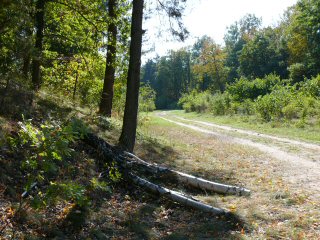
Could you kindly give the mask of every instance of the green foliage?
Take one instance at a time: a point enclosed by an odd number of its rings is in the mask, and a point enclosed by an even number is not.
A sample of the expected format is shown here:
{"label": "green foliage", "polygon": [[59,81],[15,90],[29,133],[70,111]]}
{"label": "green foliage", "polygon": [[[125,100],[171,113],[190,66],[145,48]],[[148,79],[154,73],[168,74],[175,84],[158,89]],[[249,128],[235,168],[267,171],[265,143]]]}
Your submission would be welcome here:
{"label": "green foliage", "polygon": [[260,96],[262,96],[266,94],[271,92],[273,87],[277,84],[280,83],[280,77],[274,74],[269,74],[271,75],[267,75],[264,79],[257,78],[251,81],[243,77],[242,77],[234,83],[230,85],[227,86],[227,92],[229,92],[232,97],[234,101],[241,102],[242,102],[247,99],[249,99],[253,100]]}
{"label": "green foliage", "polygon": [[147,84],[140,87],[139,102],[139,111],[142,112],[149,112],[155,110],[155,104],[156,92],[150,87],[151,86]]}
{"label": "green foliage", "polygon": [[312,96],[305,90],[297,90],[295,86],[287,86],[279,86],[273,91],[271,93],[257,99],[255,104],[257,112],[263,120],[267,121],[274,120],[278,120],[284,118],[288,120],[297,119],[304,121],[308,118],[316,116],[319,116],[319,107],[320,101]]}
{"label": "green foliage", "polygon": [[[43,75],[44,82],[44,86],[48,88],[51,91],[58,92],[66,98],[70,99],[79,100],[82,105],[95,106],[99,104],[103,85],[102,79],[103,79],[105,63],[102,56],[98,56],[93,60],[91,55],[85,56],[75,55],[73,58],[59,59],[53,61],[51,66],[43,69],[44,77]],[[51,51],[46,54],[55,55]]]}
{"label": "green foliage", "polygon": [[201,113],[199,112],[204,112],[208,111],[210,104],[211,95],[210,92],[206,91],[207,92],[198,92],[194,90],[189,94],[184,94],[179,100],[178,104],[187,112],[196,112]]}
{"label": "green foliage", "polygon": [[255,103],[257,113],[258,113],[263,120],[267,121],[274,120],[278,120],[283,117],[283,114],[282,109],[287,106],[293,96],[293,92],[292,88],[286,87],[279,87],[278,89],[269,94],[263,96],[259,96],[256,101],[256,105]]}
{"label": "green foliage", "polygon": [[83,186],[79,184],[69,181],[71,182],[63,183],[50,182],[50,184],[46,191],[45,196],[42,196],[43,201],[44,205],[54,204],[57,200],[61,199],[69,201],[73,201],[75,203],[80,206],[84,206],[88,204],[89,203],[89,199],[86,195],[86,188]]}
{"label": "green foliage", "polygon": [[194,91],[190,93],[192,94],[186,94],[182,96],[179,101],[180,106],[187,112],[199,112],[197,113],[206,112],[210,112],[214,114],[215,115],[222,115],[226,114],[230,112],[231,100],[230,96],[228,93],[220,94],[222,93],[217,93],[213,95],[208,91],[204,92],[200,92]]}
{"label": "green foliage", "polygon": [[302,85],[301,90],[302,91],[307,95],[309,95],[315,98],[319,99],[320,97],[320,75],[316,76],[318,77],[313,77],[313,78],[309,80],[307,79],[303,82],[300,84]]}
{"label": "green foliage", "polygon": [[230,95],[227,92],[222,94],[220,93],[213,94],[210,100],[210,106],[209,111],[215,115],[225,115],[229,113],[230,113],[231,101]]}
{"label": "green foliage", "polygon": [[64,181],[55,179],[59,176],[67,169],[72,168],[72,158],[75,154],[71,146],[76,140],[82,137],[87,132],[87,128],[78,120],[72,120],[69,124],[63,125],[56,123],[44,123],[38,128],[31,123],[30,119],[19,123],[21,128],[16,138],[10,138],[11,148],[15,151],[23,152],[25,158],[21,164],[21,169],[25,172],[26,180],[26,191],[30,190],[32,184],[46,185],[32,197],[32,205],[36,208],[52,204],[61,199],[72,201],[81,206],[88,203],[88,199],[86,195],[86,188],[80,184],[72,181]]}
{"label": "green foliage", "polygon": [[261,78],[268,74],[275,73],[283,78],[287,76],[287,55],[285,52],[286,50],[283,46],[283,44],[279,44],[279,40],[275,29],[267,28],[257,33],[256,33],[253,39],[248,41],[246,45],[243,48],[239,57],[240,64],[239,69],[242,75],[252,79],[257,77]]}
{"label": "green foliage", "polygon": [[295,63],[291,65],[288,68],[289,73],[289,77],[292,83],[302,82],[307,74],[307,70],[304,64],[300,63]]}
{"label": "green foliage", "polygon": [[201,92],[193,91],[189,94],[185,94],[180,98],[179,103],[186,112],[209,112],[215,115],[222,115],[233,114],[250,115],[257,114],[263,121],[277,121],[284,119],[289,121],[294,120],[298,120],[299,127],[303,126],[312,118],[318,119],[320,112],[320,99],[319,101],[320,85],[319,76],[311,79],[306,79],[298,84],[291,85],[291,81],[281,81],[278,75],[271,74],[262,79],[258,78],[251,81],[247,79],[243,78],[228,86],[227,91],[222,94],[218,93],[212,95],[209,91]]}
{"label": "green foliage", "polygon": [[20,147],[27,148],[28,152],[28,159],[22,163],[22,168],[28,170],[30,178],[34,178],[33,181],[43,181],[45,178],[44,173],[51,174],[56,174],[58,170],[58,165],[63,158],[70,157],[72,153],[72,149],[68,146],[75,140],[75,136],[73,134],[72,127],[69,125],[62,127],[58,125],[48,124],[42,124],[39,130],[31,124],[31,121],[27,121],[24,123],[20,123],[21,129],[19,132]]}
{"label": "green foliage", "polygon": [[251,115],[255,114],[255,104],[253,100],[249,99],[245,99],[241,102],[233,101],[231,103],[231,113],[245,115]]}

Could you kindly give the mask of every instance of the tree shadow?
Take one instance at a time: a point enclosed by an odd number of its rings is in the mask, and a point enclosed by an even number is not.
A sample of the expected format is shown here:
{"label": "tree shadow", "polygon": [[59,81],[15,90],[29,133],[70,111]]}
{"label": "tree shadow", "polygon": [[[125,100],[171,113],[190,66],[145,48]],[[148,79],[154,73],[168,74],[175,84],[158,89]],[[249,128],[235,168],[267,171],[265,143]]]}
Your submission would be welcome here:
{"label": "tree shadow", "polygon": [[8,85],[5,87],[0,87],[0,114],[5,117],[10,117],[16,119],[21,118],[22,114],[26,115],[30,110],[32,106],[32,102],[34,97],[34,95],[32,91],[25,90],[22,86],[16,85],[10,84],[12,85]]}
{"label": "tree shadow", "polygon": [[[123,223],[127,230],[134,233],[134,239],[230,239],[236,235],[249,230],[244,220],[232,213],[225,216],[215,216],[211,214],[201,212],[166,200],[153,195],[146,200],[145,201],[146,205],[141,206],[129,215]],[[137,198],[140,196],[134,196]]]}
{"label": "tree shadow", "polygon": [[149,137],[144,137],[143,141],[139,141],[138,144],[139,145],[137,150],[135,154],[146,161],[152,163],[154,163],[169,167],[171,167],[175,166],[173,159],[177,158],[180,154],[176,151],[170,146],[165,145],[159,142],[157,139]]}
{"label": "tree shadow", "polygon": [[[170,146],[163,144],[154,138],[148,137],[144,137],[143,141],[139,141],[138,144],[139,145],[135,154],[145,161],[151,163],[155,163],[161,166],[171,168],[174,170],[182,171],[188,174],[211,181],[231,185],[239,185],[239,181],[234,175],[232,170],[227,170],[221,169],[215,170],[214,168],[202,169],[198,170],[194,168],[190,170],[189,168],[185,171],[181,170],[181,166],[176,166],[179,164],[175,159],[180,159],[177,161],[184,161],[181,158],[180,153]],[[155,176],[150,175],[150,177],[155,183],[160,182],[165,182],[167,186],[168,186],[174,189],[181,189],[186,192],[192,194],[207,194],[206,192],[200,189],[183,185],[179,183],[176,178],[172,178],[172,176],[168,176],[164,174],[163,176]]]}
{"label": "tree shadow", "polygon": [[22,120],[23,116],[26,118],[31,118],[37,121],[43,121],[51,119],[56,119],[63,120],[75,109],[71,106],[67,106],[60,101],[41,97],[41,94],[35,94],[35,92],[25,87],[18,85],[11,85],[8,87],[0,87],[0,115],[8,119]]}

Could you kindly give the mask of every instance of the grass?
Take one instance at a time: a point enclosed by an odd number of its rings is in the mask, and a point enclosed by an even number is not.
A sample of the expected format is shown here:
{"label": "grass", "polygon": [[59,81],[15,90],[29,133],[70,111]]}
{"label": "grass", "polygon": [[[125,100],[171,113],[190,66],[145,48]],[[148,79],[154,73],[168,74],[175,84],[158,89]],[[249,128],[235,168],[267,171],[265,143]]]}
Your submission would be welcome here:
{"label": "grass", "polygon": [[[197,198],[210,204],[234,211],[237,216],[241,216],[246,224],[244,230],[238,230],[238,238],[251,239],[318,239],[320,235],[320,230],[316,219],[319,219],[320,215],[318,208],[320,204],[319,200],[314,201],[307,193],[286,182],[282,177],[282,170],[276,161],[258,152],[246,147],[230,144],[223,144],[213,138],[165,121],[151,115],[149,121],[140,128],[141,133],[158,140],[161,144],[171,148],[175,155],[163,153],[167,158],[157,162],[165,165],[174,167],[175,169],[216,181],[231,184],[245,186],[253,191],[252,196],[248,198],[229,196],[213,195],[208,193],[194,192]],[[137,154],[147,160],[154,161],[155,157],[147,149],[138,147]]]}
{"label": "grass", "polygon": [[[12,217],[19,203],[19,198],[24,186],[24,174],[20,169],[20,162],[23,157],[23,151],[17,155],[12,154],[4,141],[4,145],[1,145],[0,158],[0,165],[5,167],[0,169],[0,225],[6,228],[0,228],[0,238],[11,239],[41,239],[46,238],[69,239],[188,239],[205,239],[216,237],[220,239],[239,239],[239,231],[244,227],[242,221],[238,219],[216,218],[210,215],[187,208],[150,194],[138,188],[127,182],[121,182],[108,186],[112,190],[112,194],[105,192],[89,191],[90,205],[85,209],[76,208],[72,201],[61,201],[36,211],[30,207],[29,199],[25,200],[26,206],[18,217]],[[64,170],[63,180],[74,176],[74,181],[80,181],[85,184],[89,184],[91,179],[98,176],[101,170],[94,160],[98,157],[80,143],[76,144],[73,168],[78,172],[75,174]],[[141,128],[138,136],[137,151],[142,150],[152,156],[154,161],[165,164],[175,159],[177,153],[174,145],[167,145],[175,141],[168,140],[168,144],[163,144],[166,139],[165,131],[161,140],[145,134]],[[34,105],[37,109],[30,109],[30,115],[38,123],[65,116],[58,121],[66,121],[73,116],[77,116],[78,112],[68,105],[62,105],[56,100],[39,98]],[[105,122],[109,120],[99,118],[93,115],[81,113],[82,118],[86,120],[94,130],[114,144],[120,133],[119,128],[119,121],[113,119],[110,124]],[[2,116],[0,120],[2,124],[0,132],[4,136],[15,136],[18,129],[17,120]],[[152,119],[144,120],[144,124],[154,121]],[[50,116],[44,114],[50,109],[52,110]]]}
{"label": "grass", "polygon": [[182,110],[175,110],[173,111],[167,111],[168,115],[172,114],[189,119],[211,122],[217,124],[225,125],[241,129],[257,131],[257,132],[262,133],[274,135],[301,140],[307,141],[309,142],[320,143],[320,125],[305,125],[302,127],[297,127],[297,124],[285,122],[270,122],[266,123],[259,120],[254,116],[241,116],[237,115],[229,116],[213,116],[212,114],[204,113],[194,113],[196,112],[187,113]]}
{"label": "grass", "polygon": [[[319,239],[320,233],[318,222],[320,218],[319,201],[311,201],[307,193],[299,191],[283,180],[277,163],[258,152],[247,147],[230,144],[224,144],[215,139],[181,127],[163,120],[150,114],[141,114],[135,153],[143,159],[215,181],[244,186],[254,191],[251,197],[226,196],[194,190],[178,184],[168,186],[177,190],[182,191],[215,206],[231,210],[235,213],[232,218],[217,217],[190,209],[150,194],[126,182],[120,182],[109,186],[113,194],[97,192],[91,194],[92,200],[82,226],[75,228],[67,221],[72,208],[72,202],[61,202],[54,206],[37,212],[30,208],[26,209],[25,218],[14,222],[10,216],[10,209],[18,203],[23,184],[23,174],[19,170],[20,156],[13,156],[1,149],[0,162],[6,168],[0,168],[0,221],[11,220],[11,225],[6,229],[7,237],[15,232],[16,239],[41,239],[45,238],[68,239],[221,239],[278,239],[282,237],[289,239]],[[92,128],[111,143],[116,143],[120,133],[121,124],[117,119],[109,120],[99,118],[82,109],[75,110],[68,104],[60,109],[55,103],[61,106],[56,100],[40,101],[36,117],[47,119],[46,110],[53,109],[51,117],[65,117],[64,121],[72,116],[79,116],[90,124]],[[100,172],[95,163],[96,156],[88,154],[80,144],[77,149],[78,156],[74,164],[78,171],[77,178],[86,183]],[[0,121],[3,127],[0,132],[4,136],[15,130],[14,121],[1,116]],[[12,176],[19,177],[19,185]],[[65,178],[71,177],[66,174]]]}

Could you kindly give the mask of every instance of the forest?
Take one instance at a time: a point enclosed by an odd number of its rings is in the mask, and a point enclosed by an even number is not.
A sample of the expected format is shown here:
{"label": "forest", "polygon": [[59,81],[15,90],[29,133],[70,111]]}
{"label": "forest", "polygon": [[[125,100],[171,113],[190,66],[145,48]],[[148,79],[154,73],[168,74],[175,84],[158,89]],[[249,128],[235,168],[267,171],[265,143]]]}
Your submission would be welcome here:
{"label": "forest", "polygon": [[0,239],[320,239],[319,187],[320,121],[320,0],[298,0],[296,4],[287,8],[278,22],[272,26],[263,27],[263,19],[250,12],[226,28],[223,44],[218,44],[209,35],[199,36],[193,45],[174,50],[169,49],[165,55],[148,59],[144,47],[147,43],[146,35],[150,29],[144,29],[144,22],[156,15],[166,18],[165,33],[182,42],[188,38],[189,33],[182,20],[189,0],[0,0]]}
{"label": "forest", "polygon": [[290,8],[284,13],[281,21],[274,27],[261,28],[262,20],[252,14],[248,14],[227,28],[223,46],[215,43],[214,39],[203,35],[193,46],[185,47],[175,51],[169,51],[167,55],[148,60],[142,68],[142,82],[154,89],[156,93],[155,104],[157,109],[175,109],[182,108],[188,112],[206,112],[216,115],[256,115],[264,121],[285,121],[298,120],[300,126],[319,118],[319,83],[320,79],[319,74],[319,46],[320,36],[318,12],[319,8],[316,1],[312,2],[302,1]]}

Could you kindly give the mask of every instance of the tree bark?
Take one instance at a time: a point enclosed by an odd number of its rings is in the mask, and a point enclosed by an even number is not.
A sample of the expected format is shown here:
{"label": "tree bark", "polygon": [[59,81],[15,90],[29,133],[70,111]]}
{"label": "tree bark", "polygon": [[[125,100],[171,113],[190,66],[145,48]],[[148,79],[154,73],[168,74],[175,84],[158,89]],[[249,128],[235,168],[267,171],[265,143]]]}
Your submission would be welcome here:
{"label": "tree bark", "polygon": [[88,133],[84,138],[84,142],[91,146],[108,162],[115,161],[119,167],[126,170],[126,172],[130,172],[135,171],[140,173],[143,172],[148,173],[154,176],[160,177],[164,177],[167,179],[173,179],[182,183],[199,189],[211,191],[224,194],[232,194],[242,196],[247,196],[251,194],[251,191],[245,188],[213,182],[202,178],[200,178],[164,167],[149,163],[143,160],[131,153],[125,152],[113,147],[107,143],[102,139],[93,134]]}
{"label": "tree bark", "polygon": [[127,83],[127,87],[125,109],[124,114],[122,131],[121,135],[119,139],[119,146],[120,146],[130,152],[133,152],[134,147],[135,143],[137,122],[138,106],[138,102],[140,82],[141,55],[142,40],[143,30],[142,31],[143,10],[144,0],[133,0],[132,18],[131,27],[130,57],[129,64]]}
{"label": "tree bark", "polygon": [[144,165],[146,169],[150,172],[154,174],[168,174],[173,176],[180,182],[185,184],[199,189],[212,191],[218,193],[226,194],[230,194],[242,196],[249,196],[251,193],[251,191],[245,188],[236,186],[223,184],[215,182],[209,181],[205,179],[177,171],[164,167],[159,166],[154,164],[151,164],[143,160],[131,153],[123,152],[130,157],[136,159],[138,164]]}
{"label": "tree bark", "polygon": [[229,212],[220,208],[213,207],[204,203],[201,202],[193,198],[185,196],[180,193],[160,186],[150,182],[144,179],[132,174],[130,174],[129,178],[131,178],[133,182],[142,187],[145,188],[154,193],[156,193],[180,204],[200,210],[204,212],[213,213],[211,214],[218,215],[225,215],[229,213]]}
{"label": "tree bark", "polygon": [[117,16],[116,14],[117,0],[109,0],[108,5],[109,18],[110,20],[108,27],[108,41],[107,48],[106,67],[105,72],[104,83],[99,109],[100,114],[104,115],[111,118],[112,106],[112,102],[114,93],[113,90],[115,77],[116,53],[116,41],[117,33],[116,20]]}
{"label": "tree bark", "polygon": [[36,91],[40,89],[41,83],[41,70],[40,72],[42,54],[43,46],[43,40],[44,32],[43,34],[45,23],[44,17],[45,11],[45,4],[46,0],[38,0],[36,3],[35,25],[36,29],[36,34],[35,51],[36,51],[33,57],[32,64],[32,80],[33,86]]}
{"label": "tree bark", "polygon": [[[123,177],[139,186],[144,188],[154,193],[158,194],[167,198],[173,201],[181,204],[187,206],[206,212],[212,213],[216,215],[221,215],[228,214],[228,211],[218,208],[216,208],[201,202],[191,197],[186,196],[181,193],[177,192],[155,184],[136,175],[132,171],[136,162],[130,160],[126,158],[126,153],[118,149],[113,147],[107,143],[102,139],[94,135],[89,133],[84,137],[83,141],[87,144],[91,146],[96,150],[98,154],[100,159],[103,160],[104,165],[108,163],[116,162],[117,167],[123,172]],[[104,173],[101,173],[100,176],[103,177]],[[152,167],[149,168],[152,170]],[[142,166],[146,167],[145,165]]]}

